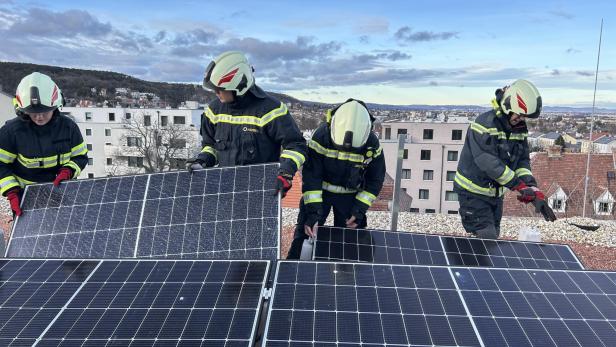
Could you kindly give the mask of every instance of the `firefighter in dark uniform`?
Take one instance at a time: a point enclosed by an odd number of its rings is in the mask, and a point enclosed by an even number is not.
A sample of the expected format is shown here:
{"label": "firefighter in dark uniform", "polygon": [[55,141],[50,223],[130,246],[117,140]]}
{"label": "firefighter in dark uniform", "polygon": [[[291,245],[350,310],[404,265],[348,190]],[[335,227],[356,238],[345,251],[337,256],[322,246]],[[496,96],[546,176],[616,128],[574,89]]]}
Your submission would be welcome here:
{"label": "firefighter in dark uniform", "polygon": [[8,198],[12,210],[15,215],[21,215],[20,200],[23,188],[28,184],[44,182],[52,182],[57,186],[61,181],[77,178],[88,162],[87,148],[77,124],[66,116],[60,114],[59,108],[64,104],[61,91],[49,76],[35,72],[22,79],[17,88],[14,104],[18,117],[7,122],[0,130],[0,193]]}
{"label": "firefighter in dark uniform", "polygon": [[334,227],[365,228],[367,224],[366,213],[377,197],[382,187],[386,171],[384,157],[378,138],[372,131],[373,118],[368,111],[364,103],[353,99],[349,100],[327,113],[327,121],[318,127],[309,141],[308,159],[302,170],[303,196],[300,202],[300,209],[293,241],[287,259],[299,259],[303,241],[309,237],[315,237],[318,225],[323,225],[331,209],[334,211]]}
{"label": "firefighter in dark uniform", "polygon": [[203,87],[214,91],[219,98],[208,105],[203,115],[201,124],[202,150],[198,156],[187,164],[190,171],[204,167],[245,165],[280,161],[280,172],[276,179],[277,189],[284,195],[291,188],[293,175],[305,163],[306,144],[303,136],[285,104],[273,98],[256,85],[252,69],[243,53],[232,51],[223,53],[212,61],[206,69]]}
{"label": "firefighter in dark uniform", "polygon": [[454,182],[454,189],[457,193],[460,205],[459,213],[465,230],[482,238],[497,239],[500,234],[500,224],[503,211],[503,201],[504,187],[520,193],[517,198],[522,202],[534,204],[538,212],[542,213],[546,220],[555,220],[554,214],[545,202],[545,196],[537,187],[537,183],[531,171],[527,138],[528,130],[524,119],[539,117],[542,105],[542,98],[534,85],[526,80],[517,80],[509,86],[496,91],[496,98],[492,100],[493,109],[478,116],[476,120],[470,125],[461,154]]}

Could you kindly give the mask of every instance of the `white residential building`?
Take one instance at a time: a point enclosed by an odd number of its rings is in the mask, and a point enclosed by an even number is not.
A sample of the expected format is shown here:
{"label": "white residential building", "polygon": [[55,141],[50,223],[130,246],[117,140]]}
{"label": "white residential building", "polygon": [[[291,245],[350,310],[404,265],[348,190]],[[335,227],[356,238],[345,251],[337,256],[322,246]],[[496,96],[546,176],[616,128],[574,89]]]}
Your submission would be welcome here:
{"label": "white residential building", "polygon": [[399,121],[382,123],[380,138],[386,162],[387,172],[390,176],[395,177],[396,164],[398,151],[398,134],[407,134],[407,139],[404,147],[401,186],[412,198],[411,212],[457,214],[459,209],[457,194],[453,192],[453,180],[470,121],[465,118],[456,117],[455,119],[446,121]]}
{"label": "white residential building", "polygon": [[[135,147],[139,140],[134,136],[127,136],[128,132],[126,123],[131,121],[145,123],[150,126],[161,125],[161,133],[168,126],[177,125],[186,132],[186,141],[175,146],[185,146],[176,157],[178,165],[184,160],[192,157],[197,153],[200,140],[199,132],[202,109],[148,109],[144,108],[100,107],[96,108],[88,107],[64,107],[62,111],[69,114],[78,124],[89,151],[89,165],[82,171],[81,178],[103,177],[111,174],[115,175],[143,171],[139,169],[144,159],[142,155],[136,153]],[[168,147],[167,143],[160,144]]]}
{"label": "white residential building", "polygon": [[0,91],[0,126],[4,125],[6,121],[15,117],[16,116],[14,108],[12,102],[13,96],[6,93]]}

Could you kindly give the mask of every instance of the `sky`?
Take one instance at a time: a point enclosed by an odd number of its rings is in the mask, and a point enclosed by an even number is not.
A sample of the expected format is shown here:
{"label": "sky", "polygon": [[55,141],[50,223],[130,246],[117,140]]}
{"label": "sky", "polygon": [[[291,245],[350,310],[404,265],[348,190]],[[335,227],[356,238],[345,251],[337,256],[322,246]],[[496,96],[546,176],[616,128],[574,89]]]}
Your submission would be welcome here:
{"label": "sky", "polygon": [[205,67],[217,55],[228,50],[238,50],[246,53],[255,70],[256,83],[267,90],[285,93],[303,100],[338,103],[350,97],[381,104],[488,105],[495,89],[522,78],[533,81],[542,94],[546,106],[592,106],[600,23],[604,19],[597,97],[597,106],[616,109],[616,1],[374,1],[363,0],[349,1],[242,1],[114,1],[29,1],[1,0],[0,5],[0,61],[22,62],[119,72],[150,81],[201,83]]}

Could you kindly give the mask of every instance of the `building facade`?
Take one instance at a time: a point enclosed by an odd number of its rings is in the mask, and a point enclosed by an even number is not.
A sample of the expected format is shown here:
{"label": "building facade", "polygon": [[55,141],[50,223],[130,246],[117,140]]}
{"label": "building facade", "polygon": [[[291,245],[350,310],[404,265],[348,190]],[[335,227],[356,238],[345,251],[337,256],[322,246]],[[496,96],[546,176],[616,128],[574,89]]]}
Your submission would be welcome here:
{"label": "building facade", "polygon": [[[153,165],[167,169],[183,168],[186,159],[193,157],[200,147],[200,137],[199,132],[202,109],[164,109],[89,107],[65,107],[61,110],[75,120],[80,129],[89,151],[89,164],[81,173],[80,178],[104,177],[111,175],[133,174],[147,171],[145,167]],[[167,157],[166,164],[159,162]]]}
{"label": "building facade", "polygon": [[398,149],[398,135],[403,133],[407,136],[403,154],[402,174],[401,187],[412,197],[411,212],[457,214],[459,209],[457,195],[453,190],[453,182],[459,158],[470,122],[465,118],[456,117],[447,121],[405,121],[383,122],[380,137],[386,162],[387,172],[390,176],[395,177]]}
{"label": "building facade", "polygon": [[13,96],[10,95],[1,91],[0,92],[0,126],[4,125],[6,121],[15,117],[16,116],[12,102]]}

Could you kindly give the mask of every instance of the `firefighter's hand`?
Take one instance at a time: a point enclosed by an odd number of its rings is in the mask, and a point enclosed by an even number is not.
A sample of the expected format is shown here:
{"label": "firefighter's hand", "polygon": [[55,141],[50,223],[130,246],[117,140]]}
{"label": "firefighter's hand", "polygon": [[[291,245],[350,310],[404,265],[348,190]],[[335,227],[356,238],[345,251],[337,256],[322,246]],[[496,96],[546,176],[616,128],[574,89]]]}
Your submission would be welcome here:
{"label": "firefighter's hand", "polygon": [[544,199],[538,199],[533,202],[536,212],[542,214],[542,215],[546,221],[554,222],[557,218],[554,213],[553,211],[545,201]]}
{"label": "firefighter's hand", "polygon": [[22,211],[20,207],[20,189],[18,188],[14,188],[7,193],[6,196],[9,202],[11,209],[16,216],[20,216],[22,213]]}
{"label": "firefighter's hand", "polygon": [[545,200],[545,195],[536,187],[530,187],[522,182],[512,189],[519,192],[521,194],[516,198],[521,202],[528,203],[532,202],[536,200]]}
{"label": "firefighter's hand", "polygon": [[186,163],[186,168],[188,171],[188,172],[192,174],[193,171],[196,170],[202,169],[205,167],[206,167],[204,161],[199,159],[191,159],[193,160],[188,160]]}
{"label": "firefighter's hand", "polygon": [[281,191],[282,196],[280,197],[284,198],[285,197],[287,192],[291,189],[293,176],[289,174],[282,172],[280,172],[276,178],[276,194]]}
{"label": "firefighter's hand", "polygon": [[70,180],[73,175],[73,170],[67,167],[62,167],[58,172],[58,173],[53,183],[54,186],[59,186],[62,181]]}
{"label": "firefighter's hand", "polygon": [[322,208],[320,203],[311,203],[305,205],[306,213],[306,217],[304,221],[304,231],[307,236],[312,237],[316,237],[318,226],[319,221],[321,218]]}
{"label": "firefighter's hand", "polygon": [[350,218],[346,220],[346,227],[354,229],[364,224],[366,217],[366,211],[363,207],[355,206],[352,211],[352,214]]}

